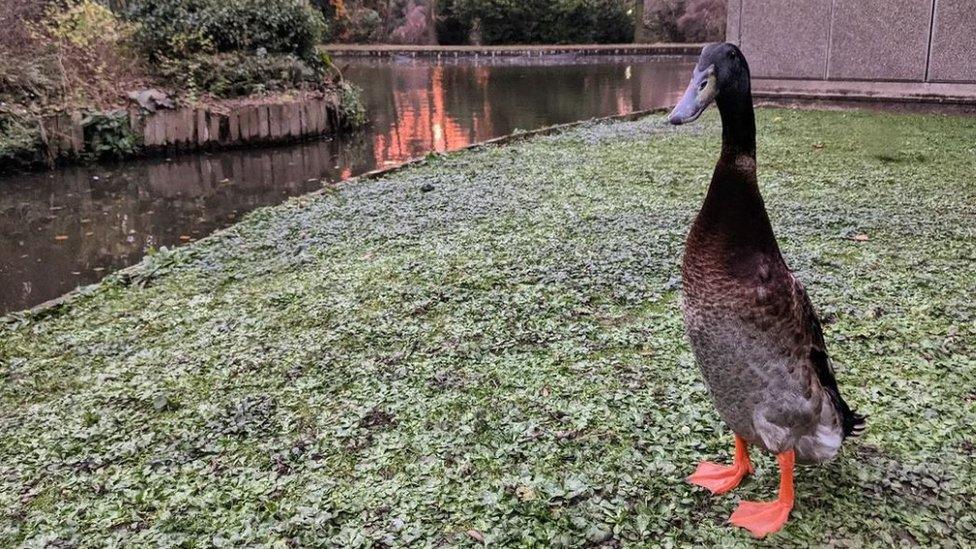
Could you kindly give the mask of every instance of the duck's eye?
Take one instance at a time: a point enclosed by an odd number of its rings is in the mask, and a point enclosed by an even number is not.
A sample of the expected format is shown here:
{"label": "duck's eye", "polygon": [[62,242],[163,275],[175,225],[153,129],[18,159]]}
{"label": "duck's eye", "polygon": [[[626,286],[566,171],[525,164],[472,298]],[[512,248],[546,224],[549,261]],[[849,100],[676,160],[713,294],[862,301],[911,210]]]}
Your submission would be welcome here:
{"label": "duck's eye", "polygon": [[734,59],[736,57],[736,53],[734,50],[730,50],[729,53],[729,57]]}
{"label": "duck's eye", "polygon": [[698,89],[700,90],[704,90],[708,84],[708,82],[707,80],[703,80],[699,85]]}

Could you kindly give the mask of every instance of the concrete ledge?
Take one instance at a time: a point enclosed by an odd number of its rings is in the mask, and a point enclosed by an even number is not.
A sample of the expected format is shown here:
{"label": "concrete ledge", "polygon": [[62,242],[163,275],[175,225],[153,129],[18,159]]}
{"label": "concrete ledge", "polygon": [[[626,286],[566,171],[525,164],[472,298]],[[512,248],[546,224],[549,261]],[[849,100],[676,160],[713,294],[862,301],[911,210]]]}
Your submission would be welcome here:
{"label": "concrete ledge", "polygon": [[524,45],[502,46],[419,46],[397,45],[360,45],[332,44],[320,46],[319,49],[334,56],[365,57],[383,57],[398,56],[439,58],[444,57],[536,57],[557,55],[698,55],[704,44],[608,44],[586,45]]}
{"label": "concrete ledge", "polygon": [[787,79],[766,79],[754,78],[753,83],[754,97],[766,99],[786,99],[883,102],[902,103],[932,103],[950,105],[976,105],[976,84],[866,81],[795,80]]}

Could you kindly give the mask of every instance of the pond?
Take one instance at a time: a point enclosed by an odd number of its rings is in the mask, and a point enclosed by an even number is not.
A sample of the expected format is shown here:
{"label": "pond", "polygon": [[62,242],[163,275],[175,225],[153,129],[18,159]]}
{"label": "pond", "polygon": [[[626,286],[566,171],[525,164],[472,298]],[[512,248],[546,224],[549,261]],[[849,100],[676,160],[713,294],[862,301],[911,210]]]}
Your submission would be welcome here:
{"label": "pond", "polygon": [[174,156],[0,177],[0,313],[24,309],[56,297],[140,260],[147,249],[191,242],[233,222],[246,212],[376,168],[392,166],[432,151],[447,151],[521,130],[665,106],[675,102],[686,83],[694,57],[588,57],[560,56],[541,58],[464,58],[442,61],[409,58],[336,60],[346,78],[363,88],[370,126],[352,135],[281,147]]}

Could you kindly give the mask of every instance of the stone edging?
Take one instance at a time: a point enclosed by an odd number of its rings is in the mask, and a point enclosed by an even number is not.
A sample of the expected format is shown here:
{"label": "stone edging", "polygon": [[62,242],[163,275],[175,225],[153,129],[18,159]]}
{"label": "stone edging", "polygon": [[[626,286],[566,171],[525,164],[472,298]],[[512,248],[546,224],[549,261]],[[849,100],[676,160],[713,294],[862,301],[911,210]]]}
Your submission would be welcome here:
{"label": "stone edging", "polygon": [[398,45],[356,45],[334,44],[319,46],[320,50],[337,57],[419,57],[423,58],[462,57],[542,57],[556,55],[573,55],[586,56],[609,55],[653,55],[658,56],[681,55],[698,55],[705,44],[683,44],[660,43],[656,44],[609,44],[587,45],[526,45],[504,46],[420,46]]}

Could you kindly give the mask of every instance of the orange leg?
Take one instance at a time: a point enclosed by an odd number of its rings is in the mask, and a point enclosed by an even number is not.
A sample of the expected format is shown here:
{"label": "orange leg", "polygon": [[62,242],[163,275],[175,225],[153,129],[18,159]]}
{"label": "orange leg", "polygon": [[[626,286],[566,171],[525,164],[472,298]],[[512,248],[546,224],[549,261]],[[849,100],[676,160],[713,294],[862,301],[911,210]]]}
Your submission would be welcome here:
{"label": "orange leg", "polygon": [[749,530],[756,538],[761,538],[782,528],[787,521],[794,502],[793,472],[795,459],[795,452],[791,450],[777,455],[777,459],[780,469],[780,486],[777,500],[770,502],[759,502],[743,501],[731,516],[730,520],[732,524]]}
{"label": "orange leg", "polygon": [[688,482],[706,488],[716,495],[725,493],[737,487],[745,476],[754,471],[750,461],[747,444],[745,440],[736,435],[735,440],[735,453],[732,466],[726,466],[706,461],[701,462],[694,473],[687,478]]}

